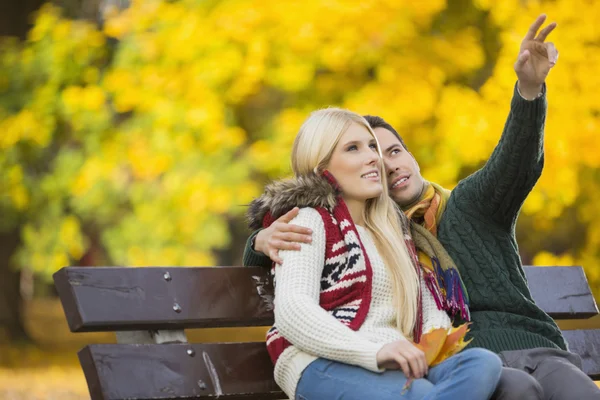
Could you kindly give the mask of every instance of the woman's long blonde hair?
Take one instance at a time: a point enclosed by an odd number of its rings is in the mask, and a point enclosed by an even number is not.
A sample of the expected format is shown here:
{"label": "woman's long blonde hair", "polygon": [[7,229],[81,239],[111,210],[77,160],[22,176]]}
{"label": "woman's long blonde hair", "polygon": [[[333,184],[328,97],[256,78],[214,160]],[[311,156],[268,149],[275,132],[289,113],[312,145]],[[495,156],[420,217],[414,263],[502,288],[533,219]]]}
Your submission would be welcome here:
{"label": "woman's long blonde hair", "polygon": [[[392,277],[397,317],[397,328],[407,337],[412,337],[413,329],[416,322],[420,282],[406,246],[401,226],[398,207],[389,196],[383,163],[379,163],[380,175],[382,179],[383,191],[379,197],[367,200],[363,213],[366,229],[372,234],[379,252]],[[364,118],[357,114],[347,110],[336,108],[327,108],[313,112],[303,124],[294,142],[292,153],[292,168],[296,176],[305,176],[316,173],[320,174],[326,169],[337,143],[353,122],[365,127],[376,140],[379,155],[382,159],[381,150],[375,134]]]}

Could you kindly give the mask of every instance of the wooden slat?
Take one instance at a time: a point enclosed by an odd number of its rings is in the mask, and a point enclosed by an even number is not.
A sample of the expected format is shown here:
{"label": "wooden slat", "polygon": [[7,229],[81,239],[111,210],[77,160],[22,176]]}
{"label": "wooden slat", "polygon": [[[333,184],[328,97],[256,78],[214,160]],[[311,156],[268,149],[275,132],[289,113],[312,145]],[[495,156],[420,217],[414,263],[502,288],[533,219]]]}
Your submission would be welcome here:
{"label": "wooden slat", "polygon": [[570,351],[579,355],[583,361],[583,369],[585,373],[589,375],[592,379],[596,380],[600,379],[600,329],[594,330],[582,330],[564,331],[562,332],[569,346]]}
{"label": "wooden slat", "polygon": [[583,319],[592,317],[598,314],[598,309],[584,272],[583,268],[579,266],[567,267],[543,267],[525,266],[524,268],[532,296],[538,306],[555,319]]}
{"label": "wooden slat", "polygon": [[[273,321],[272,307],[273,289],[271,280],[266,269],[237,267],[188,268],[166,267],[125,268],[107,267],[67,267],[53,275],[72,332],[127,330],[143,330],[270,325]],[[532,295],[538,305],[555,319],[577,319],[588,318],[599,313],[582,267],[537,267],[525,266],[525,270]],[[170,281],[164,278],[165,273],[170,274]]]}
{"label": "wooden slat", "polygon": [[266,350],[264,342],[255,343],[198,344],[127,345],[90,345],[78,352],[92,400],[107,399],[186,399],[190,398],[205,399],[253,399],[280,399],[285,397],[273,379],[273,366]]}
{"label": "wooden slat", "polygon": [[[143,345],[89,345],[78,354],[89,386],[92,399],[160,399],[213,398],[217,395],[225,399],[282,399],[283,395],[273,380],[271,362],[263,342],[255,343]],[[600,343],[600,330],[563,332],[571,350],[582,357],[584,371],[594,379],[600,379],[600,348],[595,344]],[[193,355],[187,353],[191,350]]]}
{"label": "wooden slat", "polygon": [[134,330],[146,330],[246,326],[266,326],[273,324],[273,287],[267,271],[262,268],[222,267],[201,268],[155,267],[132,268],[94,267],[67,267],[54,274],[54,279],[71,331],[76,332]]}

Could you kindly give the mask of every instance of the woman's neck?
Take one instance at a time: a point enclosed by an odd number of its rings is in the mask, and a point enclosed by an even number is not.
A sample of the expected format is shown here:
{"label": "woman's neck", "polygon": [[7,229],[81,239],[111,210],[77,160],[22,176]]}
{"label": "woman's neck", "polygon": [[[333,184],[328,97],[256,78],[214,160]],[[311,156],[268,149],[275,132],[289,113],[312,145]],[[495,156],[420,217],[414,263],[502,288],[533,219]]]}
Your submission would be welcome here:
{"label": "woman's neck", "polygon": [[363,213],[365,205],[365,201],[348,199],[344,199],[344,200],[349,211],[353,221],[355,225],[364,225]]}

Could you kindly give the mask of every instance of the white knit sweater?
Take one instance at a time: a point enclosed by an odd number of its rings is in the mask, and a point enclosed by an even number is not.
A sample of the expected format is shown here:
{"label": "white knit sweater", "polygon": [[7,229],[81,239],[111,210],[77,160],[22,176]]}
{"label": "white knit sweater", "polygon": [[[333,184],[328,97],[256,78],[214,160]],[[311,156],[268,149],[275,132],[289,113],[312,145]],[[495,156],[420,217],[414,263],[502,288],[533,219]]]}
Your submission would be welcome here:
{"label": "white knit sweater", "polygon": [[[376,372],[384,371],[377,367],[376,354],[384,344],[403,339],[403,335],[395,328],[396,324],[392,284],[385,265],[369,232],[361,226],[356,226],[372,267],[372,298],[368,314],[358,331],[351,330],[319,306],[320,280],[324,264],[325,250],[325,229],[320,214],[313,208],[303,208],[290,223],[312,229],[312,244],[301,244],[301,251],[279,251],[284,263],[276,268],[275,303],[275,323],[281,335],[287,339],[293,346],[288,347],[280,356],[275,367],[275,380],[290,399],[295,398],[295,389],[304,369],[317,358],[324,358],[358,366]],[[423,332],[442,327],[448,328],[452,325],[447,313],[438,309],[430,292],[421,279],[421,290],[423,294]]]}

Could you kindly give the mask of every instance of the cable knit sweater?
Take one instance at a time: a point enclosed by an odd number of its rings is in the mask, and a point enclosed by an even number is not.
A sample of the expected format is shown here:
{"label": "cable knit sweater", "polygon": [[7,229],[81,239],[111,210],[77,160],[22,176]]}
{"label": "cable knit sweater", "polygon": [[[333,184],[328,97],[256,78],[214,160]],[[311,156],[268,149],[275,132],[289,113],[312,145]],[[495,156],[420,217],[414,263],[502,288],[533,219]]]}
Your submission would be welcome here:
{"label": "cable knit sweater", "polygon": [[[276,268],[275,305],[275,324],[283,336],[293,344],[282,353],[275,367],[275,379],[278,384],[290,398],[294,398],[296,386],[304,369],[318,357],[355,365],[377,372],[376,354],[384,344],[402,339],[403,335],[395,328],[396,322],[391,279],[369,232],[361,226],[356,227],[371,263],[373,274],[373,285],[371,305],[366,319],[357,331],[352,330],[337,320],[319,306],[320,279],[324,263],[325,249],[325,228],[320,214],[314,208],[302,208],[292,223],[313,229],[313,240],[311,244],[301,244],[301,251],[280,251],[284,263]],[[423,333],[438,327],[451,327],[451,321],[445,312],[438,309],[431,294],[422,280],[421,287],[423,295]]]}
{"label": "cable knit sweater", "polygon": [[452,192],[438,228],[438,238],[458,267],[469,294],[472,323],[470,334],[474,339],[469,346],[486,348],[496,352],[544,347],[566,349],[566,344],[556,323],[536,305],[529,290],[519,254],[515,233],[515,227],[521,206],[541,175],[544,162],[544,127],[547,107],[545,94],[533,101],[524,100],[518,93],[515,85],[511,108],[501,139],[484,167],[460,182]]}

